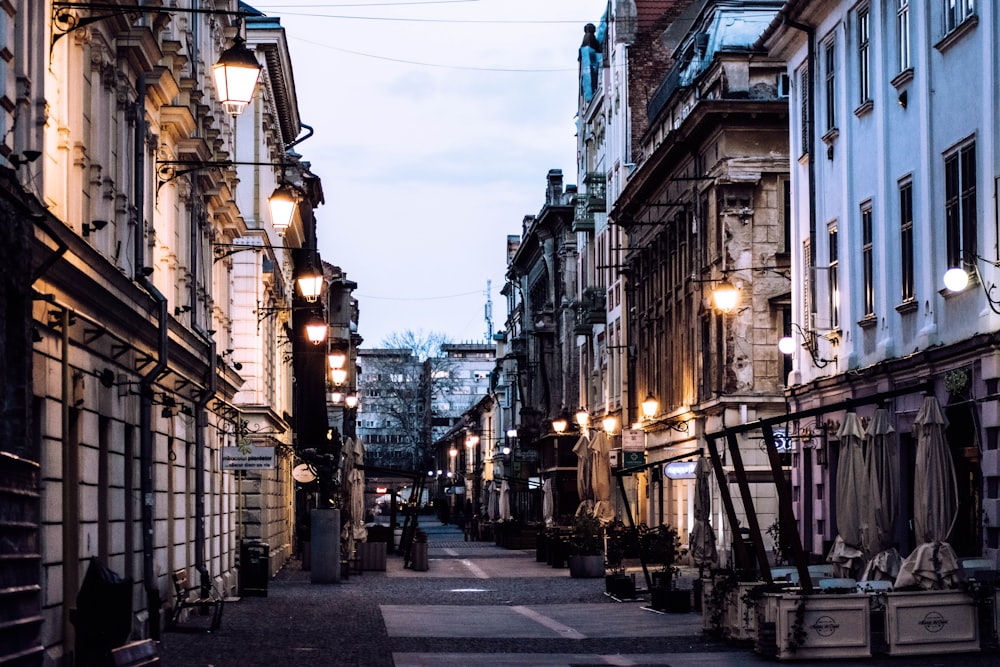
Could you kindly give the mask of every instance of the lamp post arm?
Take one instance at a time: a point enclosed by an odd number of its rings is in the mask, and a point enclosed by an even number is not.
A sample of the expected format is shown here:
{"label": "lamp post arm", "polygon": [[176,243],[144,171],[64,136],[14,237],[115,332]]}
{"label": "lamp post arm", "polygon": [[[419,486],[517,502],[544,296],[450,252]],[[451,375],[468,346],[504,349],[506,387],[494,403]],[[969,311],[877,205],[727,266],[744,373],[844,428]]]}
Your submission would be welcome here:
{"label": "lamp post arm", "polygon": [[[106,2],[57,1],[52,2],[52,18],[53,34],[50,47],[54,45],[59,38],[74,31],[110,18],[132,14],[147,13],[163,13],[167,14],[178,13],[244,17],[253,15],[247,11],[199,8],[185,8],[143,5],[139,4],[122,4]],[[102,12],[98,15],[92,15],[80,18],[68,10],[87,10],[93,12]]]}

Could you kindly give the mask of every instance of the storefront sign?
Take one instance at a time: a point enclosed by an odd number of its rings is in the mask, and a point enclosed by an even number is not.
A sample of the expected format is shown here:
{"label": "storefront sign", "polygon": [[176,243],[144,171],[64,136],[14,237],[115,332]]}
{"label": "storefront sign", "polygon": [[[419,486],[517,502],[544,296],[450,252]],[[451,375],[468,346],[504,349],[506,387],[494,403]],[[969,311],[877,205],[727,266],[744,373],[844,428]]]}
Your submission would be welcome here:
{"label": "storefront sign", "polygon": [[623,451],[623,468],[631,468],[643,466],[645,463],[645,451],[640,451],[636,452],[630,451]]}
{"label": "storefront sign", "polygon": [[239,447],[223,447],[221,454],[221,470],[259,470],[275,468],[275,447],[258,447],[254,446],[250,449],[248,453],[244,453]]}
{"label": "storefront sign", "polygon": [[645,450],[645,432],[640,429],[625,429],[622,434],[622,449],[626,452],[641,452]]}

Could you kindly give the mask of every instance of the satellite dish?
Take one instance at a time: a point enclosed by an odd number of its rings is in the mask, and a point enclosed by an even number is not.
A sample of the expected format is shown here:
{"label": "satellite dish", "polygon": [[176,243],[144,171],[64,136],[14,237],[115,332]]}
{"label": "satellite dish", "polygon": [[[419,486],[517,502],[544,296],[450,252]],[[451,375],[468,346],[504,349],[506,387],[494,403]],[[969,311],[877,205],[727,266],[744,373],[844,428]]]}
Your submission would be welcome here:
{"label": "satellite dish", "polygon": [[293,470],[292,473],[293,478],[298,482],[304,484],[310,483],[316,480],[316,474],[312,467],[306,463],[297,465]]}

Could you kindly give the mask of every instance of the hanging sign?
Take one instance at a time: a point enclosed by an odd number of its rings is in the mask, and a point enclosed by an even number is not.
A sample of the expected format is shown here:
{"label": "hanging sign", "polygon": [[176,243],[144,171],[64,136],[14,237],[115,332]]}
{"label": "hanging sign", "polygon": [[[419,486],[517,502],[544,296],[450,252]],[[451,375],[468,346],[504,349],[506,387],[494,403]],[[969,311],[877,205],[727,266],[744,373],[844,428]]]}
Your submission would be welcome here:
{"label": "hanging sign", "polygon": [[643,452],[645,449],[645,431],[638,429],[625,429],[622,434],[622,449],[626,452]]}
{"label": "hanging sign", "polygon": [[292,473],[293,479],[302,484],[306,484],[310,483],[316,479],[315,473],[312,467],[306,463],[302,463],[293,468]]}
{"label": "hanging sign", "polygon": [[221,453],[221,470],[258,470],[275,468],[275,447],[251,447],[249,453],[245,453],[238,447],[223,447]]}

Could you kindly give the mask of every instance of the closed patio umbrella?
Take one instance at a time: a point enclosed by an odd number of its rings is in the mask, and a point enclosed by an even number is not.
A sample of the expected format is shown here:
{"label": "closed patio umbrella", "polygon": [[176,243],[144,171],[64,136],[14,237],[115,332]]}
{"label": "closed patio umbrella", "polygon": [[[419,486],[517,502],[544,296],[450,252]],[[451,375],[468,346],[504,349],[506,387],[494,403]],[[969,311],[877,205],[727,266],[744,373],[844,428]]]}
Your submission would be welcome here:
{"label": "closed patio umbrella", "polygon": [[593,513],[605,524],[615,519],[615,510],[612,501],[612,485],[610,461],[610,451],[611,443],[609,438],[604,432],[598,432],[590,445],[592,453],[592,479],[594,508]]}
{"label": "closed patio umbrella", "polygon": [[963,579],[957,557],[953,549],[947,542],[956,521],[958,510],[958,493],[954,466],[943,432],[948,423],[935,396],[924,396],[924,401],[914,420],[914,430],[917,441],[916,461],[913,488],[914,493],[913,524],[917,548],[904,560],[895,584],[895,588],[917,587],[925,589],[942,589],[952,587]]}
{"label": "closed patio umbrella", "polygon": [[365,474],[363,468],[364,447],[361,439],[354,439],[351,453],[353,464],[348,482],[350,486],[350,508],[353,539],[364,541],[367,537],[367,528],[365,524],[365,501],[364,497],[365,481]]}
{"label": "closed patio umbrella", "polygon": [[510,508],[510,491],[508,482],[505,478],[501,484],[499,494],[499,507],[498,509],[500,521],[507,521],[512,518]]}
{"label": "closed patio umbrella", "polygon": [[554,511],[553,482],[552,478],[546,478],[543,482],[543,497],[542,510],[544,525],[549,526],[554,525]]}
{"label": "closed patio umbrella", "polygon": [[590,439],[586,433],[579,437],[573,449],[578,458],[577,465],[577,478],[576,476],[578,496],[581,503],[593,500],[592,470],[593,460]]}
{"label": "closed patio umbrella", "polygon": [[694,524],[689,540],[689,547],[693,561],[700,568],[714,563],[717,559],[717,551],[714,533],[710,524],[711,510],[711,464],[704,455],[697,459],[695,470],[695,490],[693,504]]}
{"label": "closed patio umbrella", "polygon": [[826,560],[835,565],[841,576],[856,577],[863,570],[862,537],[862,513],[867,506],[868,484],[861,444],[865,433],[856,412],[847,412],[838,433],[841,443],[836,483],[837,538]]}
{"label": "closed patio umbrella", "polygon": [[862,530],[863,550],[868,561],[861,580],[894,580],[898,574],[902,559],[897,549],[893,546],[898,504],[897,495],[899,491],[897,478],[899,461],[895,432],[887,409],[878,408],[866,431],[867,448],[865,462],[869,490],[867,510],[863,515]]}

